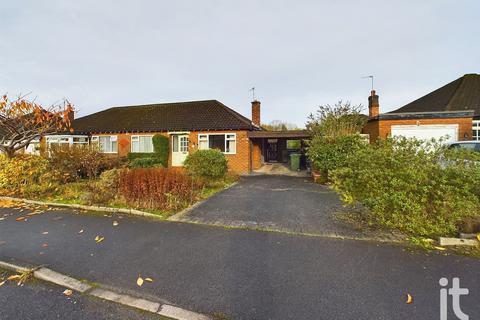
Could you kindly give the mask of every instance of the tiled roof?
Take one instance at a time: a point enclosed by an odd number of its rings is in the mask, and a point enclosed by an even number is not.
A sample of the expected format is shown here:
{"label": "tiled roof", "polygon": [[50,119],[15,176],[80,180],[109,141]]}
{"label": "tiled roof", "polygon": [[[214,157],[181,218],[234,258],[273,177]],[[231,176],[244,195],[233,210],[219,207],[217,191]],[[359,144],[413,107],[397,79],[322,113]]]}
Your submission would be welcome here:
{"label": "tiled roof", "polygon": [[253,126],[251,120],[243,116],[216,100],[207,100],[203,101],[198,101],[131,106],[119,107],[114,107],[73,120],[73,126],[75,133],[132,132],[188,131],[207,130],[255,130],[258,128]]}
{"label": "tiled roof", "polygon": [[430,112],[462,111],[473,110],[475,115],[480,115],[480,74],[467,74],[462,77],[453,81],[438,89],[390,113]]}

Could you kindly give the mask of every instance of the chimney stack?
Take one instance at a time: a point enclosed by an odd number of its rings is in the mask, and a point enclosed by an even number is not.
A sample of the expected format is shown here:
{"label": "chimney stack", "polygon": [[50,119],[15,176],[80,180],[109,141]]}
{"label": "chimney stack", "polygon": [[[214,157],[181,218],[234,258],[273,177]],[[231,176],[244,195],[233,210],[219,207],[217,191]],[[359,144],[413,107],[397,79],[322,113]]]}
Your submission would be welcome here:
{"label": "chimney stack", "polygon": [[369,113],[369,117],[375,117],[379,115],[379,96],[377,95],[376,94],[375,90],[373,90],[372,89],[371,94],[368,99],[368,105]]}
{"label": "chimney stack", "polygon": [[252,106],[252,123],[257,126],[259,126],[261,125],[260,112],[260,108],[261,104],[260,101],[256,100],[255,100],[251,102]]}

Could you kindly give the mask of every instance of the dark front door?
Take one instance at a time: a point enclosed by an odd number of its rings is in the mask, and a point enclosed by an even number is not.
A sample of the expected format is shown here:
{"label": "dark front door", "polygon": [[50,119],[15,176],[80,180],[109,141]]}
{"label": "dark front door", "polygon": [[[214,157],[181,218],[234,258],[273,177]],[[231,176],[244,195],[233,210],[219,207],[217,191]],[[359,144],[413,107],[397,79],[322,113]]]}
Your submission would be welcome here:
{"label": "dark front door", "polygon": [[269,139],[267,142],[267,162],[274,162],[278,161],[278,140],[276,139]]}

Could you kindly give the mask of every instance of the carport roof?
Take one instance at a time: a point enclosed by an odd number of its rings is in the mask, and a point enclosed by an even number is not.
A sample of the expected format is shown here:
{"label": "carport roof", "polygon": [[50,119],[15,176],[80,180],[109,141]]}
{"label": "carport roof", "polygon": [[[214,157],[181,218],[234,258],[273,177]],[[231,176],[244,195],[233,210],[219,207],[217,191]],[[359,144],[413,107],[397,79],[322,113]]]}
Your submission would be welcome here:
{"label": "carport roof", "polygon": [[302,138],[306,139],[311,137],[311,135],[308,131],[304,130],[290,130],[286,131],[252,131],[248,133],[248,137],[251,138],[283,138],[298,139],[302,139]]}

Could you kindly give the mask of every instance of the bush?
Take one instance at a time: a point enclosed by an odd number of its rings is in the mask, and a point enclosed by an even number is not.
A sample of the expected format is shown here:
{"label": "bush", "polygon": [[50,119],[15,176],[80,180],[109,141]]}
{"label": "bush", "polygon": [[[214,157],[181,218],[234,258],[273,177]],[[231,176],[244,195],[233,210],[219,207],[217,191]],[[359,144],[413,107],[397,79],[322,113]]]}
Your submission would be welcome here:
{"label": "bush", "polygon": [[143,158],[137,158],[131,161],[130,162],[128,166],[131,168],[141,168],[158,167],[162,167],[162,165],[157,158],[150,157],[147,157]]}
{"label": "bush", "polygon": [[359,135],[349,135],[332,138],[328,138],[316,135],[310,142],[306,153],[313,165],[315,169],[319,171],[323,174],[324,179],[323,183],[329,181],[329,172],[340,167],[344,166],[346,159],[353,154],[359,149],[365,146],[366,144],[365,140]]}
{"label": "bush", "polygon": [[[161,134],[157,134],[152,137],[152,140],[154,149],[154,153],[128,153],[127,157],[129,161],[129,167],[134,168],[138,168],[153,167],[159,164],[164,167],[168,167],[169,147],[169,138]],[[149,159],[147,160],[139,160],[141,159]]]}
{"label": "bush", "polygon": [[120,172],[119,179],[119,189],[120,193],[129,204],[134,204],[140,207],[153,209],[174,210],[185,206],[193,202],[197,195],[200,189],[200,185],[194,182],[192,178],[186,175],[182,170],[158,168],[144,168],[142,169],[125,169]]}
{"label": "bush", "polygon": [[52,168],[54,168],[58,171],[60,180],[64,182],[70,182],[78,180],[80,178],[93,178],[98,176],[102,171],[107,170],[119,165],[119,159],[108,157],[94,148],[86,146],[72,145],[74,146],[50,146],[48,154],[48,160]]}
{"label": "bush", "polygon": [[4,194],[16,194],[21,195],[33,193],[43,193],[55,188],[56,186],[52,179],[53,173],[49,166],[49,162],[42,157],[31,155],[18,155],[10,160],[5,156],[0,154],[0,191]]}
{"label": "bush", "polygon": [[429,236],[454,234],[458,229],[458,225],[466,219],[478,215],[480,204],[480,167],[477,161],[450,161],[445,166],[440,160],[450,153],[435,143],[424,143],[416,140],[400,139],[379,140],[376,145],[370,145],[358,149],[351,156],[347,157],[343,167],[336,169],[333,173],[334,188],[341,194],[344,201],[350,204],[360,203],[369,209],[365,216],[371,224],[396,229],[416,235]]}
{"label": "bush", "polygon": [[227,160],[224,155],[220,150],[214,149],[207,150],[199,150],[188,155],[184,163],[184,166],[189,174],[200,179],[205,180],[223,179],[227,172],[228,168],[227,164]]}
{"label": "bush", "polygon": [[119,169],[113,169],[102,172],[98,180],[98,181],[88,183],[85,185],[86,191],[83,192],[80,198],[84,202],[88,204],[102,204],[107,205],[111,201],[116,198],[119,188]]}

